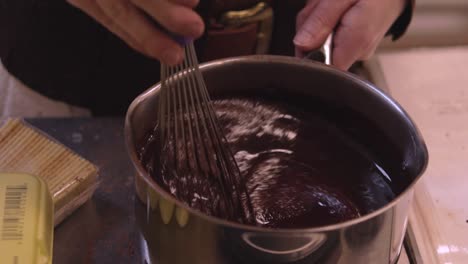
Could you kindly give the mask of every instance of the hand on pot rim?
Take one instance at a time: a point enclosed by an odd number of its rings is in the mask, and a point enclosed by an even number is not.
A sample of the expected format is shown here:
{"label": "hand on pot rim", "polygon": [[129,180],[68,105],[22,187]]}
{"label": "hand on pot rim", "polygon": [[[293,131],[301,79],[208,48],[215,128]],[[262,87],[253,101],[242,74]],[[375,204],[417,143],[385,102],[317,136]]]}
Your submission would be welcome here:
{"label": "hand on pot rim", "polygon": [[304,52],[316,49],[321,46],[331,32],[335,31],[334,35],[332,64],[338,68],[346,71],[355,61],[368,59],[374,52],[378,45],[395,21],[404,10],[408,0],[309,0],[306,5],[297,16],[296,23],[296,28],[297,32],[294,41],[297,56],[302,56]]}

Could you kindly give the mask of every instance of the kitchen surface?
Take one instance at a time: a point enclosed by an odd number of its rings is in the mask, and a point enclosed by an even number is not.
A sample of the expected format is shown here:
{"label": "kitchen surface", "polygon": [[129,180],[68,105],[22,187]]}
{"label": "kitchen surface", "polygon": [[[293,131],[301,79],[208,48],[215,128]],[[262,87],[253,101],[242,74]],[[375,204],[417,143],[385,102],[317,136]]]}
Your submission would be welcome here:
{"label": "kitchen surface", "polygon": [[418,245],[419,254],[425,263],[465,263],[468,259],[468,191],[468,132],[468,101],[467,72],[468,50],[466,46],[453,47],[424,48],[407,51],[397,51],[378,54],[375,59],[379,67],[374,67],[374,76],[383,76],[378,80],[374,80],[382,87],[387,87],[391,94],[408,112],[417,124],[428,145],[430,161],[426,172],[416,191],[412,214],[410,216],[410,227],[414,239]]}
{"label": "kitchen surface", "polygon": [[123,135],[123,118],[95,119],[77,119],[32,119],[26,121],[47,133],[71,149],[89,160],[100,168],[99,178],[100,184],[92,199],[75,212],[55,229],[53,263],[143,263],[142,248],[135,217],[135,208],[145,207],[135,199],[134,184],[134,170],[126,152]]}
{"label": "kitchen surface", "polygon": [[406,35],[397,43],[384,42],[379,52],[365,66],[370,70],[373,81],[377,86],[386,88],[411,116],[418,126],[428,146],[429,154],[429,165],[423,178],[416,188],[415,198],[410,216],[409,239],[414,246],[414,257],[424,263],[468,263],[468,194],[467,190],[468,166],[468,91],[467,85],[468,57],[468,2],[463,0],[440,1],[436,0],[417,0],[417,9],[410,28]]}
{"label": "kitchen surface", "polygon": [[[405,36],[397,43],[383,42],[378,52],[359,69],[372,83],[386,91],[402,105],[417,125],[427,144],[429,153],[429,166],[415,189],[415,196],[410,213],[404,249],[398,264],[434,264],[438,263],[449,264],[468,263],[468,62],[468,2],[464,0],[439,1],[435,0],[418,0],[416,12],[411,27]],[[46,100],[40,95],[27,89],[12,89],[18,82],[0,70],[0,95],[9,98],[6,103],[27,105],[33,102],[39,102],[38,110],[26,107],[20,111],[11,113],[2,111],[6,106],[0,104],[0,125],[10,116],[25,116],[28,123],[41,130],[99,167],[100,184],[92,198],[55,228],[53,256],[53,263],[144,263],[147,253],[147,247],[139,232],[137,223],[146,207],[136,199],[134,187],[134,170],[125,148],[123,133],[124,118],[91,118],[86,110]],[[18,97],[16,93],[23,93],[28,96]]]}

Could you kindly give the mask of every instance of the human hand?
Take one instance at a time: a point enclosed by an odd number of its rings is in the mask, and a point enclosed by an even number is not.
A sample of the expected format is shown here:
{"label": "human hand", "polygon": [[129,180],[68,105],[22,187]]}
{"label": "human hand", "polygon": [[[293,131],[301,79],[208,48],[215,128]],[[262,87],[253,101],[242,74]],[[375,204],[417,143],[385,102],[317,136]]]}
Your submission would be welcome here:
{"label": "human hand", "polygon": [[297,16],[296,21],[296,35],[294,39],[294,43],[296,47],[296,56],[302,56],[304,52],[316,49],[324,43],[328,35],[335,30],[333,43],[332,64],[338,68],[346,71],[355,61],[368,59],[374,52],[382,39],[395,21],[402,12],[408,0],[308,0],[306,5]]}
{"label": "human hand", "polygon": [[155,25],[154,21],[158,21],[159,24],[172,33],[189,38],[197,38],[201,36],[204,30],[204,25],[203,21],[193,9],[197,5],[199,0],[66,0],[71,4],[80,9],[89,15],[119,37],[135,50],[139,51],[148,56],[161,60],[161,62],[171,65],[177,64],[182,61],[184,54],[183,48]]}

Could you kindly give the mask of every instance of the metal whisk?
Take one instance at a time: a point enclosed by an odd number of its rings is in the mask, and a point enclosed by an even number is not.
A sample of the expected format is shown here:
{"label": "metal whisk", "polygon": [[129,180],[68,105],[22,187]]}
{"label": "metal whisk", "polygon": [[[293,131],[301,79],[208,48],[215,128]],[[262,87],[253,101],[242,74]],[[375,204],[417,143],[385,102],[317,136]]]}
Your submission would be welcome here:
{"label": "metal whisk", "polygon": [[161,65],[161,85],[158,118],[159,122],[158,127],[161,145],[161,163],[163,180],[169,186],[173,195],[195,208],[199,209],[205,213],[230,220],[253,223],[253,211],[244,181],[219,124],[214,110],[202,75],[200,71],[194,46],[191,42],[185,46],[185,58],[182,64],[172,67],[165,65]]}

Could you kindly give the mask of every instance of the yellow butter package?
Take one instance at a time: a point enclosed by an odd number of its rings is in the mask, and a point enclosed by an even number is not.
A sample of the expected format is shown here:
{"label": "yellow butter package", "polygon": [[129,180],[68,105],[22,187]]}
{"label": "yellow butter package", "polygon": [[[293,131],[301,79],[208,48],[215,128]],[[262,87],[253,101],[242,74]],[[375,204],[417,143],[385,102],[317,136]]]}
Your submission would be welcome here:
{"label": "yellow butter package", "polygon": [[53,230],[54,212],[52,198],[44,181],[38,177],[27,174],[7,173],[0,173],[0,262],[3,264],[52,264]]}

